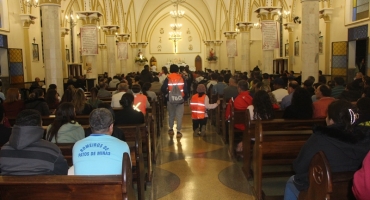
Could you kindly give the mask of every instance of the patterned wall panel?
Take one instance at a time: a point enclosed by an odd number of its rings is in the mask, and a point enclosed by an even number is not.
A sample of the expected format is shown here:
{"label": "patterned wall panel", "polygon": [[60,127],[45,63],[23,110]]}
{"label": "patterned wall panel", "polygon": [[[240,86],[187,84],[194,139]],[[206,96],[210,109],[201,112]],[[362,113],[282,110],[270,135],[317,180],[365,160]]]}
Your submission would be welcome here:
{"label": "patterned wall panel", "polygon": [[333,42],[332,46],[333,48],[333,56],[342,55],[347,55],[347,42]]}
{"label": "patterned wall panel", "polygon": [[348,72],[347,71],[348,66],[347,61],[347,41],[342,41],[344,42],[333,42],[332,45],[332,53],[333,51],[332,58],[332,62],[331,75],[334,76],[342,76],[346,77]]}
{"label": "patterned wall panel", "polygon": [[10,67],[9,70],[10,70],[9,72],[11,76],[17,76],[22,75],[22,77],[24,73],[23,72],[23,63],[19,63],[13,62],[14,63],[10,63]]}
{"label": "patterned wall panel", "polygon": [[23,62],[22,51],[22,49],[10,49],[8,50],[9,54],[9,62]]}
{"label": "patterned wall panel", "polygon": [[10,80],[12,84],[17,83],[22,83],[24,82],[24,78],[23,63],[22,49],[8,49],[9,57],[9,70]]}
{"label": "patterned wall panel", "polygon": [[345,68],[332,68],[332,76],[346,76],[347,74],[347,69]]}
{"label": "patterned wall panel", "polygon": [[335,68],[347,68],[347,56],[333,56],[332,59],[332,67]]}
{"label": "patterned wall panel", "polygon": [[23,83],[24,81],[24,76],[23,75],[21,76],[11,76],[11,84],[19,83]]}
{"label": "patterned wall panel", "polygon": [[351,41],[359,39],[363,39],[368,37],[368,25],[365,25],[361,26],[353,28],[348,29],[348,41]]}

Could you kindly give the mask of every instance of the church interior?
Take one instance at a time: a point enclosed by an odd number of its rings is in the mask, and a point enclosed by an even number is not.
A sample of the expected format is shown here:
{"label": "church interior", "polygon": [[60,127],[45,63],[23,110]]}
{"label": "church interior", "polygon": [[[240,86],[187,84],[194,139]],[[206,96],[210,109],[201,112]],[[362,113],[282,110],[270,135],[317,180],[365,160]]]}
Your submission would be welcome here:
{"label": "church interior", "polygon": [[[172,63],[181,66],[188,66],[191,71],[216,71],[229,70],[233,74],[237,72],[250,72],[257,66],[262,73],[275,74],[294,71],[296,75],[301,75],[303,80],[310,76],[318,78],[320,70],[330,81],[335,75],[351,81],[359,71],[369,76],[369,0],[0,0],[0,68],[1,90],[4,94],[8,88],[16,87],[20,88],[40,77],[45,85],[56,84],[59,95],[64,94],[63,85],[70,75],[83,76],[94,85],[98,83],[98,77],[106,73],[109,77],[143,70],[144,65],[149,65],[153,71],[160,72],[163,66],[169,68]],[[289,177],[265,179],[262,185],[264,194],[256,193],[256,183],[242,170],[243,162],[240,158],[230,155],[229,146],[219,134],[220,127],[215,123],[208,122],[206,137],[194,137],[191,125],[191,110],[185,106],[182,139],[176,139],[167,135],[168,120],[167,111],[162,118],[163,124],[158,130],[156,162],[152,164],[153,174],[150,183],[146,185],[145,195],[141,199],[282,199],[286,182]]]}

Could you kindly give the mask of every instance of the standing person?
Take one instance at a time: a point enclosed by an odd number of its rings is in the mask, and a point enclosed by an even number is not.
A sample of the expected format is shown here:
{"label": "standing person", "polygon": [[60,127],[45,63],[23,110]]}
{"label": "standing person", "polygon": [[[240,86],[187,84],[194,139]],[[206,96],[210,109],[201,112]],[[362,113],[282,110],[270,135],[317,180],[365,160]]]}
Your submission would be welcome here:
{"label": "standing person", "polygon": [[161,88],[162,93],[166,95],[165,96],[167,100],[167,107],[169,114],[169,129],[168,133],[171,135],[175,134],[174,133],[174,129],[173,131],[175,117],[176,115],[177,123],[177,138],[181,138],[182,136],[181,130],[182,126],[182,119],[184,112],[184,103],[171,103],[169,99],[169,96],[173,88],[177,88],[175,87],[176,85],[181,92],[182,98],[185,102],[188,93],[187,88],[187,84],[185,80],[179,73],[179,67],[173,63],[170,67],[170,73],[166,79],[165,80]]}
{"label": "standing person", "polygon": [[162,67],[162,71],[159,76],[159,81],[162,85],[164,81],[167,77],[169,73],[167,68],[168,67],[164,66]]}
{"label": "standing person", "polygon": [[[205,84],[199,84],[197,87],[197,94],[193,94],[190,105],[192,112],[192,118],[194,135],[200,135],[204,136],[205,134],[205,124],[206,126],[208,116],[206,110],[209,109],[213,109],[217,107],[220,103],[220,100],[217,100],[217,102],[212,104],[209,104],[209,99],[207,95],[206,94],[206,89],[204,85]],[[201,128],[204,127],[203,129]]]}
{"label": "standing person", "polygon": [[0,163],[1,175],[42,175],[40,174],[48,175],[66,175],[68,170],[68,165],[61,152],[60,148],[54,144],[48,141],[42,139],[44,134],[44,130],[41,126],[42,121],[40,113],[37,110],[27,109],[22,111],[18,114],[8,143],[7,143],[1,148],[0,159]]}
{"label": "standing person", "polygon": [[[149,82],[149,83],[153,82],[153,78],[152,74],[149,69],[149,65],[145,65],[143,70],[141,71],[140,78],[141,83],[143,83]],[[139,84],[141,85],[143,84]]]}
{"label": "standing person", "polygon": [[328,110],[326,120],[327,126],[318,126],[313,129],[313,133],[303,146],[293,164],[295,175],[291,176],[286,185],[284,196],[284,200],[297,200],[300,192],[306,190],[309,186],[309,168],[312,157],[320,151],[323,151],[327,158],[332,171],[333,172],[356,171],[361,165],[362,161],[370,149],[370,140],[368,134],[368,128],[356,125],[357,116],[350,102],[343,100],[337,100],[330,104]]}
{"label": "standing person", "polygon": [[105,108],[97,108],[91,112],[89,119],[90,126],[92,131],[92,134],[86,138],[79,141],[75,144],[72,151],[73,155],[74,171],[74,175],[113,175],[122,173],[122,155],[126,152],[130,155],[130,150],[126,142],[120,140],[112,136],[114,120],[110,111]]}
{"label": "standing person", "polygon": [[224,80],[224,79],[221,75],[220,77],[219,75],[217,84],[213,85],[213,88],[212,89],[215,94],[223,95],[224,94],[224,90],[227,86],[228,85],[223,82]]}
{"label": "standing person", "polygon": [[54,122],[48,126],[46,133],[46,139],[54,143],[74,143],[84,138],[85,138],[85,133],[83,128],[78,122],[74,121],[75,117],[76,116],[74,107],[72,103],[66,102],[61,104],[60,104],[56,112]]}

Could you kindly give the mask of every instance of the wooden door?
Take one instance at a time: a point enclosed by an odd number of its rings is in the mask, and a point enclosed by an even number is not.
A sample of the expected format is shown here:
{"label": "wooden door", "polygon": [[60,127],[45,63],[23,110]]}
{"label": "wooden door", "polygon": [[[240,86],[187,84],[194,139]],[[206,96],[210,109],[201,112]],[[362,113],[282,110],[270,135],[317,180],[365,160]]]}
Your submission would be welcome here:
{"label": "wooden door", "polygon": [[195,65],[196,71],[202,71],[202,59],[198,54],[195,59]]}

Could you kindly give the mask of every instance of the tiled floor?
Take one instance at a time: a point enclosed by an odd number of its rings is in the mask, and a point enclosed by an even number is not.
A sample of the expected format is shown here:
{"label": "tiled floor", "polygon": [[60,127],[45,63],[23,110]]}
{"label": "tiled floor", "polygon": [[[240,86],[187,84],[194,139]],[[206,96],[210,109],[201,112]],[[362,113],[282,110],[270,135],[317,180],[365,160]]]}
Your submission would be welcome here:
{"label": "tiled floor", "polygon": [[156,164],[152,167],[154,172],[152,185],[146,189],[147,199],[163,199],[178,200],[185,199],[189,200],[198,199],[241,199],[245,200],[254,199],[252,189],[242,172],[240,166],[231,160],[228,154],[227,146],[223,144],[220,137],[214,132],[214,128],[208,124],[207,129],[206,137],[193,136],[191,117],[189,107],[185,105],[185,113],[183,117],[183,126],[182,130],[183,136],[180,140],[172,137],[167,134],[168,120],[166,116],[159,141],[159,150]]}

